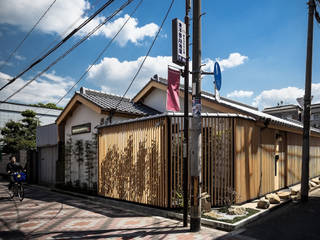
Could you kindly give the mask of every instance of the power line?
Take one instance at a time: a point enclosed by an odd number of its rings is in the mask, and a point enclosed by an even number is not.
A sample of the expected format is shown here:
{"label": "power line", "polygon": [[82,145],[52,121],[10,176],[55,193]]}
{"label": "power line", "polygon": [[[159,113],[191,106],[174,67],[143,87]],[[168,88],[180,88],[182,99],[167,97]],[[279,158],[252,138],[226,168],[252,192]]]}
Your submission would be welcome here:
{"label": "power line", "polygon": [[11,58],[21,46],[24,42],[29,36],[36,27],[47,13],[49,11],[56,1],[57,0],[54,0],[42,15],[31,29],[26,35],[23,39],[13,51],[4,62],[2,66],[0,67],[0,71],[2,70],[5,65]]}
{"label": "power line", "polygon": [[59,57],[48,66],[42,71],[35,76],[35,77],[30,80],[20,88],[8,97],[3,101],[0,102],[0,103],[4,103],[8,101],[11,98],[22,90],[48,70],[58,62],[66,56],[71,52],[77,47],[81,44],[93,34],[102,26],[111,19],[115,16],[133,1],[134,0],[129,0],[125,3],[111,15],[104,20],[103,22],[98,25],[92,30],[84,37],[69,49],[64,54]]}
{"label": "power line", "polygon": [[[64,37],[79,21],[84,16],[82,15],[78,18],[71,24],[65,29],[63,33],[57,36],[56,37],[49,45],[45,48],[36,56],[32,58],[31,63],[33,62],[47,51],[52,47],[53,47],[56,42],[58,42],[59,39]],[[95,0],[91,5],[90,3],[90,9],[88,10],[92,10],[96,4],[103,0]],[[27,63],[26,66],[24,67],[27,67]],[[33,70],[34,72],[34,69],[30,69]],[[7,81],[9,81],[8,79]]]}
{"label": "power line", "polygon": [[154,39],[147,52],[147,53],[139,67],[131,82],[123,95],[116,106],[113,110],[116,111],[119,106],[121,103],[123,99],[131,87],[136,78],[140,72],[144,63],[149,55],[152,48],[153,47],[156,40],[166,20],[174,2],[174,0],[172,0],[170,5],[163,20],[162,21],[161,25]]}
{"label": "power line", "polygon": [[0,91],[2,90],[9,85],[13,83],[16,79],[20,77],[36,65],[38,64],[51,54],[53,52],[57,49],[69,39],[82,28],[87,24],[96,16],[103,11],[106,7],[110,5],[114,0],[110,0],[106,3],[93,14],[76,28],[57,44],[45,54],[42,57],[35,61],[28,67],[20,73],[15,77],[13,78],[7,83],[2,87],[1,87]]}
{"label": "power line", "polygon": [[100,53],[97,57],[92,63],[89,67],[81,76],[77,82],[68,90],[66,94],[57,101],[56,105],[58,105],[71,91],[86,75],[91,69],[94,65],[101,57],[110,46],[113,42],[114,40],[122,30],[125,26],[127,23],[132,17],[136,11],[140,6],[143,1],[144,0],[140,0],[140,1],[124,23],[118,31],[114,36],[108,43],[105,47]]}

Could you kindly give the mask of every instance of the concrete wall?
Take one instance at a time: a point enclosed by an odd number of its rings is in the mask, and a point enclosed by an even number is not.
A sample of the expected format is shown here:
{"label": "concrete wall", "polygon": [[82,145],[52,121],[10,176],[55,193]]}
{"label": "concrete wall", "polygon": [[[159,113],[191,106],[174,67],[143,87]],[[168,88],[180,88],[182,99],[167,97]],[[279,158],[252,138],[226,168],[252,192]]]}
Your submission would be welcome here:
{"label": "concrete wall", "polygon": [[36,129],[36,146],[39,147],[56,145],[58,140],[58,132],[57,125],[55,124],[49,124],[51,125],[39,126]]}
{"label": "concrete wall", "polygon": [[38,162],[39,166],[38,167],[38,175],[39,183],[44,185],[53,186],[56,184],[56,163],[58,159],[58,146],[56,145],[51,145],[53,146],[49,146],[38,148],[38,157],[39,155]]}

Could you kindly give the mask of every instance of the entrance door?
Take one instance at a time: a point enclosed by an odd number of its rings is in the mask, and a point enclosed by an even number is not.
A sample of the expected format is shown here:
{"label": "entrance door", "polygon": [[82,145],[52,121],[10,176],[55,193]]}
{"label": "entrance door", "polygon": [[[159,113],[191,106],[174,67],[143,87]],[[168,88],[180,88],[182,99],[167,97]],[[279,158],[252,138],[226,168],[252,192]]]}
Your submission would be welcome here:
{"label": "entrance door", "polygon": [[274,181],[275,185],[274,184],[275,189],[273,190],[276,190],[282,188],[286,186],[286,180],[285,182],[286,176],[286,169],[285,171],[286,165],[286,134],[283,132],[280,132],[276,133],[275,155],[274,160],[274,177],[275,177]]}

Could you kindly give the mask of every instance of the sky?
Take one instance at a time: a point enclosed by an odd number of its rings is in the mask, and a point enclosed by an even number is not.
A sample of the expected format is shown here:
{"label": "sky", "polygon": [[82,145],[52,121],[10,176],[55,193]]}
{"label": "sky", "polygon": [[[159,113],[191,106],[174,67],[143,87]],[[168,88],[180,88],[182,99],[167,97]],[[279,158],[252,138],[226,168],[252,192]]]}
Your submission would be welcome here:
{"label": "sky", "polygon": [[[306,0],[285,0],[253,1],[249,0],[237,1],[202,0],[201,33],[203,71],[213,71],[214,62],[218,61],[222,69],[222,85],[220,95],[244,103],[257,107],[261,110],[279,104],[297,104],[296,98],[304,96],[308,8]],[[51,102],[55,103],[64,96],[85,71],[91,66],[90,70],[86,76],[58,105],[63,106],[69,101],[75,91],[84,87],[122,96],[132,80],[158,31],[172,0],[153,1],[144,0],[118,36],[103,55],[93,64],[96,58],[118,31],[140,1],[134,0],[131,4],[104,25],[93,35],[50,69],[13,97],[9,101],[31,104],[40,102],[45,103]],[[107,1],[105,0],[57,0],[27,39],[8,62],[5,61],[54,0],[0,0],[0,87],[29,66],[33,61],[70,32]],[[175,18],[184,19],[185,9],[185,0],[175,0],[167,19],[143,67],[126,96],[132,97],[156,74],[166,79],[168,65],[173,65],[171,55],[171,20]],[[126,0],[115,0],[112,4],[46,59],[9,86],[0,92],[0,100],[3,100],[44,69],[75,44],[96,26],[103,21],[121,6]],[[313,103],[320,103],[320,53],[319,49],[320,39],[320,26],[315,20],[314,33],[312,87]],[[203,90],[214,93],[213,76],[203,76],[201,86]],[[190,13],[192,19],[192,9]]]}

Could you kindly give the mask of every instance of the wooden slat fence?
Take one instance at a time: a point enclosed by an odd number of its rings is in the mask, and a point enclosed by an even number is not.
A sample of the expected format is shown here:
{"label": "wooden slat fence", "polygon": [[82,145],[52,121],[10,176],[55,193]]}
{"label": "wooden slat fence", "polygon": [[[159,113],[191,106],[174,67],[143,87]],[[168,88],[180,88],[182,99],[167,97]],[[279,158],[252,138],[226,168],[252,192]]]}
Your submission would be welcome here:
{"label": "wooden slat fence", "polygon": [[125,124],[107,127],[100,130],[99,139],[99,180],[98,193],[103,196],[145,204],[162,207],[168,207],[168,172],[167,145],[168,134],[166,117],[134,122]]}
{"label": "wooden slat fence", "polygon": [[[233,118],[221,117],[203,117],[202,120],[202,174],[202,192],[207,192],[211,197],[211,202],[212,206],[218,206],[223,205],[232,200],[234,192],[233,183]],[[182,206],[183,162],[183,117],[171,117],[171,126],[170,130],[171,142],[171,148],[170,161],[171,167],[170,178],[172,190],[171,193],[171,199],[172,199],[170,207],[174,208],[177,207]],[[192,140],[190,138],[188,142],[192,144]],[[189,177],[189,184],[190,182],[190,175]]]}

